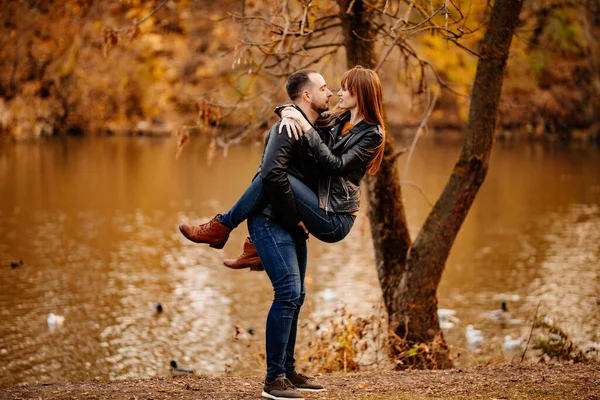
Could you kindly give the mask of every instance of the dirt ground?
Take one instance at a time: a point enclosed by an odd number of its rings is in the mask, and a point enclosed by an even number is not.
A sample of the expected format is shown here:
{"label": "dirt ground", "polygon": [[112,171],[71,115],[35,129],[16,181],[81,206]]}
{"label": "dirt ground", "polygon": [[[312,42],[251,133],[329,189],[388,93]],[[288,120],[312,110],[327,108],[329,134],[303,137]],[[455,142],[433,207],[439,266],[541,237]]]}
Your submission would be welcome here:
{"label": "dirt ground", "polygon": [[[600,399],[600,363],[569,365],[517,365],[503,364],[479,367],[463,370],[457,369],[441,371],[384,372],[338,373],[316,377],[317,381],[327,386],[327,392],[305,394],[306,399],[368,400],[417,399],[441,398],[446,399]],[[126,380],[102,382],[61,383],[36,386],[20,386],[0,388],[0,399],[192,399],[196,400],[213,399],[259,399],[262,387],[260,378],[187,376],[159,378],[146,380]]]}

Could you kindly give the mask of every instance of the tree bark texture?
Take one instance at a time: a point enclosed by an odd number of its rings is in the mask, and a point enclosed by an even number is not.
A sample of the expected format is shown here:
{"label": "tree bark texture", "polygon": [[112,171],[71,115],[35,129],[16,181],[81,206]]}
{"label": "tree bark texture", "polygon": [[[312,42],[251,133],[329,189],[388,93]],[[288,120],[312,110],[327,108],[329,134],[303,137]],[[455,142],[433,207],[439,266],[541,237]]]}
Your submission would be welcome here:
{"label": "tree bark texture", "polygon": [[443,192],[428,216],[410,251],[406,272],[398,291],[393,315],[406,316],[409,320],[407,332],[401,323],[397,332],[400,336],[406,335],[410,341],[429,343],[441,334],[437,314],[437,300],[436,293],[450,250],[466,216],[486,176],[493,143],[494,132],[504,73],[514,32],[522,6],[522,0],[496,0],[480,50],[480,57],[472,91],[470,111],[465,141],[458,161]]}
{"label": "tree bark texture", "polygon": [[[433,351],[433,363],[426,367],[449,368],[452,364],[439,324],[437,313],[437,289],[451,248],[463,222],[487,173],[504,73],[511,42],[522,6],[522,0],[496,0],[480,51],[481,57],[479,61],[471,98],[471,105],[465,142],[459,159],[443,192],[425,222],[413,245],[409,233],[402,198],[399,176],[394,158],[394,140],[387,134],[385,155],[379,173],[366,179],[369,214],[379,280],[383,294],[384,303],[388,312],[390,325],[398,336],[406,339],[409,344],[424,343]],[[375,25],[372,13],[359,1],[338,0],[343,25],[348,68],[359,64],[373,69],[376,64],[374,49]]]}

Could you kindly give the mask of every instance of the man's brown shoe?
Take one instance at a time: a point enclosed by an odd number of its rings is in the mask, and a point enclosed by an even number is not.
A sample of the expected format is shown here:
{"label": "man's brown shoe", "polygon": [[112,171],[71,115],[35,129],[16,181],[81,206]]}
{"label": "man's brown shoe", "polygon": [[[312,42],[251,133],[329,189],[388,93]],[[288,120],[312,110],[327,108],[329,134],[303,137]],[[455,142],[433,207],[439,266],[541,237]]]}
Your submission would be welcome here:
{"label": "man's brown shoe", "polygon": [[323,386],[312,381],[312,378],[300,373],[296,373],[293,375],[288,377],[288,378],[296,388],[297,390],[302,391],[321,392],[327,390]]}
{"label": "man's brown shoe", "polygon": [[211,248],[221,249],[223,248],[228,239],[231,229],[221,224],[216,216],[207,223],[196,226],[185,224],[180,224],[179,227],[180,232],[188,239],[196,243],[204,243],[209,244]]}
{"label": "man's brown shoe", "polygon": [[267,382],[266,379],[261,397],[276,400],[282,400],[293,399],[304,400],[303,395],[297,391],[293,384],[287,378],[283,376],[276,379],[272,382]]}
{"label": "man's brown shoe", "polygon": [[243,248],[243,252],[238,258],[234,259],[228,259],[224,260],[224,265],[230,268],[235,269],[241,269],[249,267],[251,271],[263,271],[264,269],[255,247],[251,241],[247,238],[244,244]]}

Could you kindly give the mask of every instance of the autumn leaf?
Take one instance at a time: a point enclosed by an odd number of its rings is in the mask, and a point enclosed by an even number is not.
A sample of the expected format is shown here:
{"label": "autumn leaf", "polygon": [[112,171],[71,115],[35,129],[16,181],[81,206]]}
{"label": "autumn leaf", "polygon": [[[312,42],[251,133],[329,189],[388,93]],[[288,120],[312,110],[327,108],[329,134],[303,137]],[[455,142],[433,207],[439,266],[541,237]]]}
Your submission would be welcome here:
{"label": "autumn leaf", "polygon": [[119,37],[112,28],[108,27],[107,26],[104,30],[103,47],[103,54],[105,58],[107,57],[112,47],[116,46],[117,45],[119,41]]}
{"label": "autumn leaf", "polygon": [[133,42],[132,41],[140,36],[140,29],[138,25],[134,25],[126,29],[126,30],[123,35],[129,42]]}
{"label": "autumn leaf", "polygon": [[182,129],[184,128],[180,129],[176,132],[177,142],[177,150],[175,158],[178,159],[182,153],[184,146],[188,143],[190,136],[186,129]]}
{"label": "autumn leaf", "polygon": [[198,115],[197,124],[201,126],[217,126],[222,115],[220,107],[216,106],[212,104],[207,101],[203,101],[197,105],[198,109]]}

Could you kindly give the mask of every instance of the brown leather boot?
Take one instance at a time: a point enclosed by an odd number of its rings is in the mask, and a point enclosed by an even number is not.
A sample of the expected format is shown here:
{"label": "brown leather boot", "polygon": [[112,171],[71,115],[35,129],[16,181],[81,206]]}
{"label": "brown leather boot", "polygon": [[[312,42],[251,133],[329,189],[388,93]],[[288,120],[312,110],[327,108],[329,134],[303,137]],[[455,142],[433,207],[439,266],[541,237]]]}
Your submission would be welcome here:
{"label": "brown leather boot", "polygon": [[249,267],[251,271],[263,271],[264,269],[261,262],[255,247],[247,237],[243,247],[243,252],[238,258],[234,259],[228,259],[224,260],[224,265],[230,268],[235,269],[241,269]]}
{"label": "brown leather boot", "polygon": [[208,243],[212,248],[221,249],[223,248],[228,239],[231,229],[220,223],[216,216],[207,223],[196,226],[185,224],[180,224],[179,227],[180,232],[188,239],[196,243]]}

